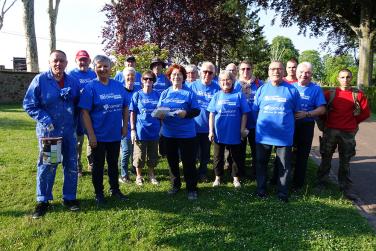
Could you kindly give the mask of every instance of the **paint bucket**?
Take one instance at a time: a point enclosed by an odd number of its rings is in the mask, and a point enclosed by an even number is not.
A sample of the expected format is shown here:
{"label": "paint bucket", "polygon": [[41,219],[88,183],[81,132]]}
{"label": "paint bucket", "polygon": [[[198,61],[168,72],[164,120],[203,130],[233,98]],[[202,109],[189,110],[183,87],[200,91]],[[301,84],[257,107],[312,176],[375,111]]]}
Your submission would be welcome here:
{"label": "paint bucket", "polygon": [[48,165],[53,164],[57,164],[62,162],[62,152],[61,154],[62,146],[62,137],[45,137],[41,138],[43,153],[42,152],[43,158],[43,164]]}

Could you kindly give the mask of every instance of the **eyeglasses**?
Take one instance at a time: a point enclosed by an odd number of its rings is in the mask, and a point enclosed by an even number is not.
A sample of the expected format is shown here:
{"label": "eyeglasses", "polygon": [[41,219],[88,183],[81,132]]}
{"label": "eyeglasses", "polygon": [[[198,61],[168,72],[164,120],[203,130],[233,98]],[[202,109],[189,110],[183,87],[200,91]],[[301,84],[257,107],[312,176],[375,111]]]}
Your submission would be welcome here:
{"label": "eyeglasses", "polygon": [[214,73],[212,71],[208,71],[204,70],[203,73],[205,74],[212,75]]}
{"label": "eyeglasses", "polygon": [[154,81],[154,78],[150,77],[143,77],[144,82],[145,81],[149,80],[150,81]]}

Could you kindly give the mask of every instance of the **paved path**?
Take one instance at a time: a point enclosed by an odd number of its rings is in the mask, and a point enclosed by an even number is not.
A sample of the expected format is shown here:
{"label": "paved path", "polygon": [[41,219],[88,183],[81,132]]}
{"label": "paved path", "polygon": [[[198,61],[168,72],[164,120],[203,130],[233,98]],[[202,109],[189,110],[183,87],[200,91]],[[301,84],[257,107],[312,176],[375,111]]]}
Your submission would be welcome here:
{"label": "paved path", "polygon": [[[372,122],[370,119],[360,124],[360,129],[356,136],[357,147],[356,148],[356,156],[352,158],[351,165],[351,176],[353,183],[352,191],[358,198],[355,203],[362,213],[369,221],[372,226],[376,229],[376,122]],[[321,159],[318,144],[318,138],[321,133],[316,127],[311,153],[311,157],[313,157],[314,161],[319,164]],[[331,175],[336,180],[338,167],[338,155],[336,151],[333,157]]]}

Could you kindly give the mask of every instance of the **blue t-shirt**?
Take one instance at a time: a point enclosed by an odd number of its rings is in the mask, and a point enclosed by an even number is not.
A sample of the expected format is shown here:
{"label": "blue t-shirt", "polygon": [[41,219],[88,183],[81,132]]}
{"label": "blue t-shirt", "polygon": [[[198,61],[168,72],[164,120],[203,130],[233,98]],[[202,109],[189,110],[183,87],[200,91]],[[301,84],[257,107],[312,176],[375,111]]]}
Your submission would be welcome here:
{"label": "blue t-shirt", "polygon": [[209,124],[208,120],[209,116],[209,111],[208,113],[207,108],[211,99],[213,98],[214,94],[220,90],[219,86],[212,81],[209,85],[205,85],[201,80],[196,80],[196,81],[192,83],[190,87],[192,91],[196,94],[198,104],[200,107],[200,115],[194,118],[196,126],[196,132],[199,133],[208,133],[209,131]]}
{"label": "blue t-shirt", "polygon": [[[129,101],[128,105],[130,105],[130,103],[132,99],[132,98],[135,94],[136,93],[140,90],[138,89],[136,89],[134,85],[134,89],[132,90],[131,91],[127,89],[123,86],[123,87],[125,91],[127,100]],[[131,132],[130,119],[128,119],[128,124],[127,128],[128,126],[127,135],[125,136],[123,136],[123,138],[127,138],[129,141],[131,138]]]}
{"label": "blue t-shirt", "polygon": [[215,142],[225,144],[232,144],[232,145],[241,143],[241,125],[242,115],[249,112],[250,110],[245,97],[244,94],[234,90],[230,93],[225,93],[222,91],[217,92],[212,99],[209,104],[207,110],[215,114],[214,130],[215,128],[214,138]]}
{"label": "blue t-shirt", "polygon": [[68,72],[68,74],[78,80],[80,84],[80,88],[82,89],[86,84],[90,82],[94,79],[97,78],[96,74],[93,70],[89,68],[86,72],[82,71],[81,71],[77,68],[74,69]]}
{"label": "blue t-shirt", "polygon": [[[170,113],[178,110],[184,110],[188,112],[194,109],[200,109],[197,100],[196,96],[193,91],[184,85],[183,84],[183,88],[179,90],[173,90],[172,86],[162,92],[158,103],[158,107],[166,107],[170,108]],[[170,116],[167,115],[162,122],[162,135],[166,137],[177,138],[190,138],[196,136],[195,123],[193,118],[181,118],[176,115]]]}
{"label": "blue t-shirt", "polygon": [[[315,109],[320,106],[326,105],[326,101],[322,90],[321,87],[314,83],[310,82],[305,86],[301,86],[297,83],[292,84],[298,89],[301,99],[301,107],[302,111],[311,111]],[[298,122],[301,121],[314,121],[314,118],[306,118],[302,119],[296,121]]]}
{"label": "blue t-shirt", "polygon": [[[142,89],[142,84],[141,80],[142,76],[141,73],[137,72],[136,71],[135,76],[134,88],[137,91],[141,89]],[[125,81],[124,76],[122,71],[118,71],[115,76],[114,79],[120,82],[124,85],[125,85]]]}
{"label": "blue t-shirt", "polygon": [[[97,77],[95,72],[91,69],[89,68],[86,72],[82,71],[81,71],[77,68],[76,68],[72,70],[67,74],[78,80],[80,89],[82,92],[82,90],[86,84],[90,82]],[[79,117],[79,122],[77,125],[77,131],[76,131],[79,136],[84,134],[84,127],[81,115]]]}
{"label": "blue t-shirt", "polygon": [[[251,83],[250,86],[251,89],[249,95],[245,95],[248,103],[251,110],[248,114],[247,112],[247,123],[246,128],[249,129],[254,129],[256,125],[257,114],[254,112],[252,106],[253,108],[254,97],[258,88],[262,85],[264,84],[263,81],[257,79]],[[243,92],[242,91],[242,85],[239,80],[235,82],[235,88],[234,86],[235,91]]]}
{"label": "blue t-shirt", "polygon": [[123,118],[123,109],[128,105],[129,101],[127,97],[125,89],[122,86],[120,82],[110,79],[107,85],[102,84],[97,78],[84,87],[83,91],[80,98],[79,107],[88,110],[90,115],[94,132],[98,142],[113,142],[121,140],[121,133]]}
{"label": "blue t-shirt", "polygon": [[270,82],[261,86],[256,92],[253,109],[258,113],[256,125],[256,143],[279,146],[291,146],[293,143],[294,125],[295,119],[294,114],[301,110],[301,99],[298,90],[292,85],[282,81],[278,86],[273,86]]}
{"label": "blue t-shirt", "polygon": [[160,120],[156,118],[151,116],[151,113],[156,109],[159,99],[159,94],[154,90],[150,93],[146,93],[142,90],[140,90],[134,94],[130,105],[129,110],[135,113],[137,118],[136,123],[136,131],[138,140],[145,140],[147,141],[156,140],[159,138],[160,124],[161,124]]}
{"label": "blue t-shirt", "polygon": [[153,85],[153,90],[157,92],[161,95],[162,92],[171,86],[171,82],[168,79],[164,74],[161,74],[157,75],[156,81]]}

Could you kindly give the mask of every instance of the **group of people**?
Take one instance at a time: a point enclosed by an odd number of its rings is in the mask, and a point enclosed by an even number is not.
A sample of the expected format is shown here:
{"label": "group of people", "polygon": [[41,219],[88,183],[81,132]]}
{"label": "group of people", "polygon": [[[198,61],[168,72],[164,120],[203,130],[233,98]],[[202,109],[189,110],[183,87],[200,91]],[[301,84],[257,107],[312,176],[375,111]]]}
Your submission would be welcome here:
{"label": "group of people", "polygon": [[[346,192],[350,189],[349,160],[355,153],[355,135],[358,124],[370,116],[367,100],[362,91],[356,89],[356,100],[353,100],[355,89],[351,87],[351,72],[346,69],[340,70],[338,79],[340,86],[333,91],[324,94],[320,87],[312,81],[312,65],[308,62],[297,63],[294,59],[287,61],[287,76],[282,62],[272,60],[268,69],[268,79],[265,83],[253,75],[251,62],[247,61],[229,65],[217,74],[214,64],[207,61],[203,62],[200,68],[194,65],[183,66],[178,64],[171,64],[163,75],[164,61],[153,59],[149,70],[139,74],[135,69],[136,58],[132,56],[127,57],[125,68],[112,79],[111,74],[112,61],[101,54],[93,58],[93,70],[89,67],[91,62],[89,54],[83,49],[76,54],[77,68],[66,74],[67,59],[64,51],[56,50],[50,53],[49,71],[41,73],[34,78],[26,93],[23,104],[25,111],[36,120],[40,154],[37,166],[37,205],[32,217],[39,218],[47,212],[58,163],[46,163],[43,158],[43,146],[45,138],[62,137],[62,163],[64,172],[63,205],[72,211],[79,210],[79,203],[76,197],[77,179],[82,173],[81,155],[84,133],[88,139],[88,167],[91,172],[96,202],[100,205],[105,203],[103,180],[105,160],[107,164],[111,196],[121,200],[129,199],[120,191],[119,184],[130,182],[128,166],[130,161],[136,173],[136,184],[141,186],[145,181],[142,174],[143,167],[148,166],[148,178],[152,184],[159,185],[154,171],[158,164],[158,154],[166,156],[170,171],[171,187],[167,194],[173,195],[179,192],[182,185],[179,165],[181,161],[189,201],[198,198],[197,182],[209,180],[208,168],[211,147],[213,143],[213,166],[215,178],[212,187],[223,185],[225,165],[231,172],[233,186],[238,189],[246,172],[245,162],[247,144],[250,145],[252,158],[250,172],[257,182],[256,195],[261,198],[268,196],[267,191],[268,176],[267,167],[273,148],[276,154],[271,182],[277,184],[277,198],[284,202],[288,202],[290,178],[293,169],[292,186],[298,190],[304,186],[308,159],[313,137],[315,118],[323,115],[326,119],[326,126],[323,134],[321,151],[323,159],[318,171],[318,178],[321,184],[325,182],[330,169],[331,158],[337,146],[340,154],[340,187]],[[119,154],[121,157],[120,177],[118,165]],[[295,164],[290,163],[294,154]],[[330,110],[325,108],[330,102]]]}

